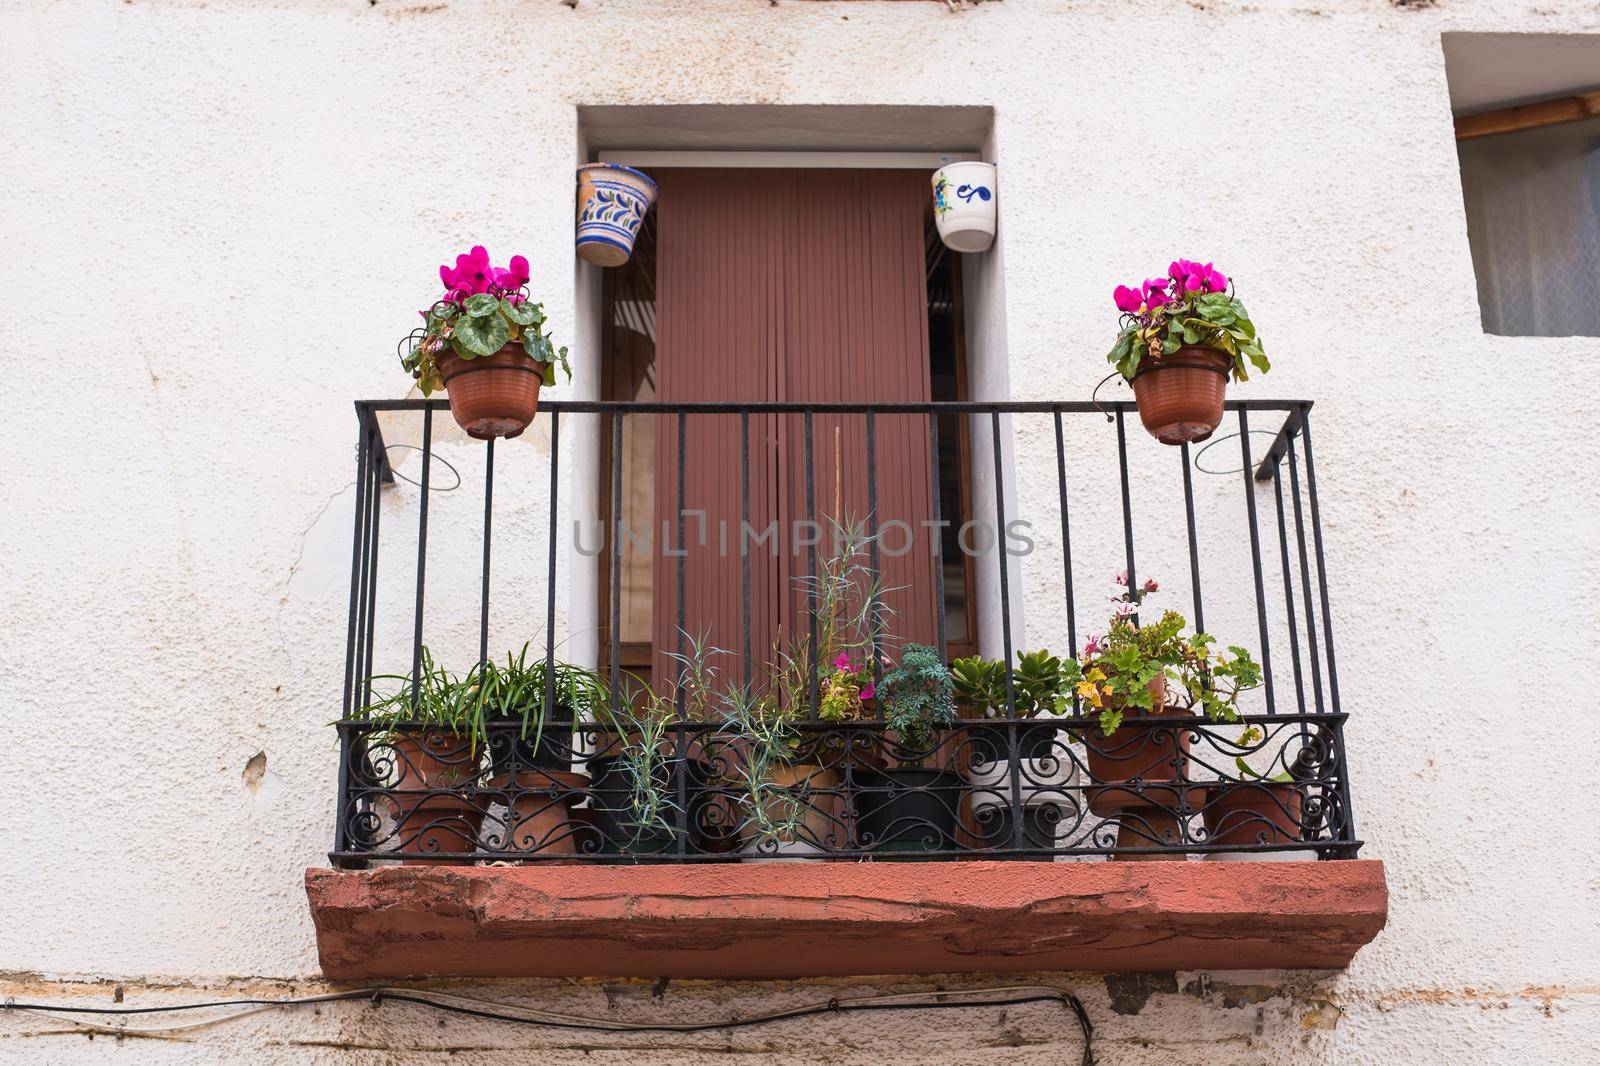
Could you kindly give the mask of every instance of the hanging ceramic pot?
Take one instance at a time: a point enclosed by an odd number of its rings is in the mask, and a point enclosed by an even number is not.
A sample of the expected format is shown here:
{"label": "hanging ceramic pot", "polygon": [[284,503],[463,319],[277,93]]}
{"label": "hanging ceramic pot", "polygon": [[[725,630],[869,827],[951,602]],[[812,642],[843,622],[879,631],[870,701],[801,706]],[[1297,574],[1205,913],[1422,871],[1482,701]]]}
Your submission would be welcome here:
{"label": "hanging ceramic pot", "polygon": [[580,258],[604,268],[624,265],[630,257],[641,223],[656,197],[656,183],[643,172],[618,164],[593,163],[578,167],[578,207],[576,246]]}
{"label": "hanging ceramic pot", "polygon": [[932,179],[935,221],[941,239],[950,249],[960,252],[979,252],[987,250],[993,242],[996,229],[996,167],[992,164],[981,162],[959,162],[948,164],[934,172]]}

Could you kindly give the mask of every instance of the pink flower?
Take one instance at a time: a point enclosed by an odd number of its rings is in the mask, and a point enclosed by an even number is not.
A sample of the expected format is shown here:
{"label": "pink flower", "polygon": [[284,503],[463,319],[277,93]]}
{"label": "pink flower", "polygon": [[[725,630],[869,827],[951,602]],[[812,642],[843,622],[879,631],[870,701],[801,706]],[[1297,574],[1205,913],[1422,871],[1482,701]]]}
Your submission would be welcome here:
{"label": "pink flower", "polygon": [[868,682],[865,686],[862,687],[859,693],[859,698],[864,700],[873,698],[875,695],[875,686],[872,682]]}
{"label": "pink flower", "polygon": [[1123,618],[1129,617],[1136,613],[1137,609],[1137,605],[1130,602],[1119,602],[1114,605],[1113,612],[1116,617]]}
{"label": "pink flower", "polygon": [[1103,637],[1098,634],[1092,634],[1088,636],[1084,649],[1083,654],[1086,657],[1092,656],[1104,650],[1104,646],[1101,642]]}
{"label": "pink flower", "polygon": [[1140,292],[1125,285],[1118,285],[1114,291],[1114,303],[1120,311],[1130,314],[1140,314],[1143,299]]}
{"label": "pink flower", "polygon": [[1165,290],[1169,283],[1167,278],[1146,279],[1143,284],[1142,291],[1144,302],[1147,306],[1152,308],[1165,305],[1171,299]]}
{"label": "pink flower", "polygon": [[1128,579],[1126,571],[1119,571],[1114,577],[1114,583],[1119,586],[1126,586],[1128,583]]}
{"label": "pink flower", "polygon": [[1159,591],[1159,583],[1154,579],[1147,579],[1143,584],[1142,589],[1144,593],[1149,594]]}
{"label": "pink flower", "polygon": [[854,672],[853,664],[849,653],[842,650],[832,663],[836,670],[847,672]]}
{"label": "pink flower", "polygon": [[1226,292],[1228,284],[1226,276],[1214,269],[1213,264],[1180,259],[1172,262],[1167,273],[1174,286],[1178,286],[1187,292]]}
{"label": "pink flower", "polygon": [[467,290],[469,295],[487,292],[493,281],[492,270],[486,249],[482,245],[473,247],[470,253],[458,256],[456,266],[456,275],[458,287]]}

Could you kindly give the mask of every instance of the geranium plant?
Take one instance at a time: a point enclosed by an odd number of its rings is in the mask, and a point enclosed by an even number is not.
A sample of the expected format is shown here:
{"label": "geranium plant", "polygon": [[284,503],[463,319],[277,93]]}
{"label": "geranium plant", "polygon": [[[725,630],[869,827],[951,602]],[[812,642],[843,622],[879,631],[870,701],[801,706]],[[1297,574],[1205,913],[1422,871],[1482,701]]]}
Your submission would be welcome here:
{"label": "geranium plant", "polygon": [[1186,618],[1170,609],[1152,623],[1141,625],[1134,620],[1145,598],[1159,590],[1159,583],[1151,579],[1132,589],[1125,573],[1115,577],[1121,591],[1112,597],[1113,612],[1107,633],[1089,637],[1080,660],[1063,660],[1063,670],[1086,705],[1097,712],[1101,731],[1108,736],[1117,730],[1127,712],[1152,714],[1157,710],[1151,682],[1163,682],[1169,701],[1175,688],[1192,708],[1198,707],[1212,721],[1239,721],[1237,706],[1242,693],[1261,684],[1261,670],[1245,648],[1229,645],[1226,655],[1214,649],[1215,638],[1203,632],[1185,636]]}
{"label": "geranium plant", "polygon": [[1245,307],[1232,293],[1229,279],[1210,264],[1180,259],[1171,263],[1166,277],[1146,279],[1140,287],[1117,285],[1112,298],[1122,317],[1122,327],[1107,359],[1123,377],[1132,380],[1145,356],[1175,356],[1185,345],[1218,349],[1231,359],[1231,374],[1235,381],[1246,381],[1250,364],[1263,373],[1271,368]]}
{"label": "geranium plant", "polygon": [[425,324],[412,334],[401,364],[416,379],[424,397],[446,387],[437,359],[447,351],[466,361],[497,354],[508,345],[518,345],[538,367],[544,385],[555,384],[554,366],[558,361],[570,381],[567,347],[556,348],[544,329],[546,318],[542,304],[531,301],[526,289],[530,278],[528,259],[520,255],[512,256],[506,268],[492,266],[487,250],[480,245],[457,257],[455,266],[441,265],[439,271],[445,293],[430,307],[420,312]]}

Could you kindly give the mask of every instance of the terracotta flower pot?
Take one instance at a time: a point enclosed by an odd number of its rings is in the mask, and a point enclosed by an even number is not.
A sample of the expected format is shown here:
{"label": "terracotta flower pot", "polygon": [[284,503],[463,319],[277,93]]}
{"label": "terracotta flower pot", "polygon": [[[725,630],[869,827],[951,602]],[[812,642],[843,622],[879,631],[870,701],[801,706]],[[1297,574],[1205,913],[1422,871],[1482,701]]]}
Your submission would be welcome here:
{"label": "terracotta flower pot", "polygon": [[479,439],[519,436],[533,420],[542,383],[542,369],[526,352],[520,342],[508,344],[492,355],[465,360],[448,348],[437,356],[437,363],[447,390],[451,411],[456,421],[469,436]]}
{"label": "terracotta flower pot", "polygon": [[1301,839],[1302,791],[1290,782],[1236,782],[1207,785],[1205,806],[1202,812],[1209,842],[1218,845],[1245,846],[1260,844],[1291,844]]}
{"label": "terracotta flower pot", "polygon": [[[775,854],[785,844],[802,845],[809,853],[846,846],[840,818],[842,803],[838,793],[843,781],[837,772],[819,765],[805,764],[772,766],[768,775],[770,785],[795,797],[800,804],[799,818],[793,833],[781,838],[761,837],[748,816],[740,834],[745,852],[752,856]],[[765,819],[782,822],[789,816],[788,802],[783,798],[775,796],[763,803]]]}
{"label": "terracotta flower pot", "polygon": [[1198,346],[1185,346],[1172,356],[1146,356],[1140,363],[1131,384],[1141,420],[1147,431],[1163,443],[1173,445],[1202,441],[1210,437],[1222,420],[1226,386],[1233,363],[1228,355],[1216,349]]}
{"label": "terracotta flower pot", "polygon": [[629,260],[642,221],[656,198],[657,185],[653,180],[641,172],[619,164],[593,163],[578,168],[578,211],[576,245],[578,255],[586,261],[602,267],[621,266]]}
{"label": "terracotta flower pot", "polygon": [[[1186,779],[1191,738],[1187,730],[1179,726],[1168,726],[1152,723],[1124,723],[1108,736],[1095,727],[1087,730],[1084,738],[1090,775],[1097,784],[1121,784],[1129,782],[1166,782]],[[1191,709],[1165,706],[1165,687],[1158,678],[1151,686],[1153,701],[1159,709],[1147,715],[1138,708],[1129,708],[1127,714],[1147,717],[1183,720],[1195,717]]]}
{"label": "terracotta flower pot", "polygon": [[492,777],[488,783],[490,788],[516,792],[503,798],[508,803],[507,828],[501,846],[507,850],[545,855],[575,855],[587,827],[575,819],[572,812],[573,804],[584,799],[589,775],[565,771],[533,770]]}
{"label": "terracotta flower pot", "polygon": [[391,792],[382,799],[395,825],[393,836],[406,864],[443,865],[471,863],[465,858],[437,859],[421,857],[443,853],[473,853],[485,811],[461,794],[427,794],[421,790],[453,789],[471,785],[478,774],[478,755],[469,738],[444,730],[432,729],[397,735],[389,745],[395,761],[396,779]]}

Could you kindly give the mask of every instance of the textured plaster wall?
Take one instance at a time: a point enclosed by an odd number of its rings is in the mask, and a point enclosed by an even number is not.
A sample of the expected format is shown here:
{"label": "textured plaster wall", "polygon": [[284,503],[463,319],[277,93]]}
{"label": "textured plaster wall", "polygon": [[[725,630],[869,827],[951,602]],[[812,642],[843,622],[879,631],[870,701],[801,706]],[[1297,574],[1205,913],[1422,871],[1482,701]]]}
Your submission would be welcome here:
{"label": "textured plaster wall", "polygon": [[[937,3],[603,0],[514,2],[6,2],[0,5],[0,278],[11,305],[4,360],[11,401],[0,442],[3,475],[0,808],[0,959],[10,995],[106,1001],[111,981],[142,1001],[230,989],[310,987],[316,963],[299,873],[328,847],[349,562],[354,398],[404,395],[390,351],[445,253],[474,241],[528,253],[555,324],[580,339],[576,396],[594,391],[593,335],[579,325],[579,268],[568,250],[579,103],[952,103],[992,105],[1002,180],[1005,336],[1014,397],[1081,398],[1099,379],[1111,323],[1108,288],[1184,253],[1211,256],[1235,270],[1280,366],[1236,394],[1312,398],[1358,828],[1391,877],[1392,925],[1342,977],[1181,975],[1140,995],[1092,977],[1067,980],[1087,998],[1105,1063],[1595,1061],[1600,1000],[1600,803],[1584,769],[1600,763],[1587,677],[1600,633],[1600,517],[1592,482],[1600,456],[1581,382],[1600,340],[1489,338],[1479,326],[1438,40],[1441,30],[1600,32],[1592,3],[1002,0],[952,13]],[[837,1019],[693,1039],[582,1038],[342,1004],[195,1034],[188,1043],[82,1038],[40,1019],[0,1019],[0,1062],[428,1062],[468,1048],[476,1061],[586,1061],[1071,1061],[1076,1027],[1055,1007]],[[610,1016],[713,1017],[831,995],[815,983],[791,986],[528,984],[475,992]],[[535,488],[499,500],[494,646],[541,636],[545,507]],[[429,642],[471,656],[476,591],[442,592],[451,575],[475,581],[475,556],[441,550],[430,559]],[[436,501],[432,542],[477,545],[476,450],[444,442],[469,487]],[[1017,424],[1021,506],[1042,507],[1053,480],[1041,428]],[[1046,555],[1025,567],[1030,642],[1062,642]],[[396,572],[379,594],[381,647],[405,648],[411,586]],[[501,484],[538,482],[549,441],[537,434],[500,452]],[[385,503],[385,548],[403,553],[416,491],[402,486]],[[1087,528],[1114,529],[1115,483],[1079,500]],[[1116,541],[1090,537],[1080,581],[1120,564]],[[1240,502],[1235,481],[1203,502],[1203,521]],[[1249,606],[1207,622],[1249,637]],[[1142,494],[1141,528],[1172,519]]]}

